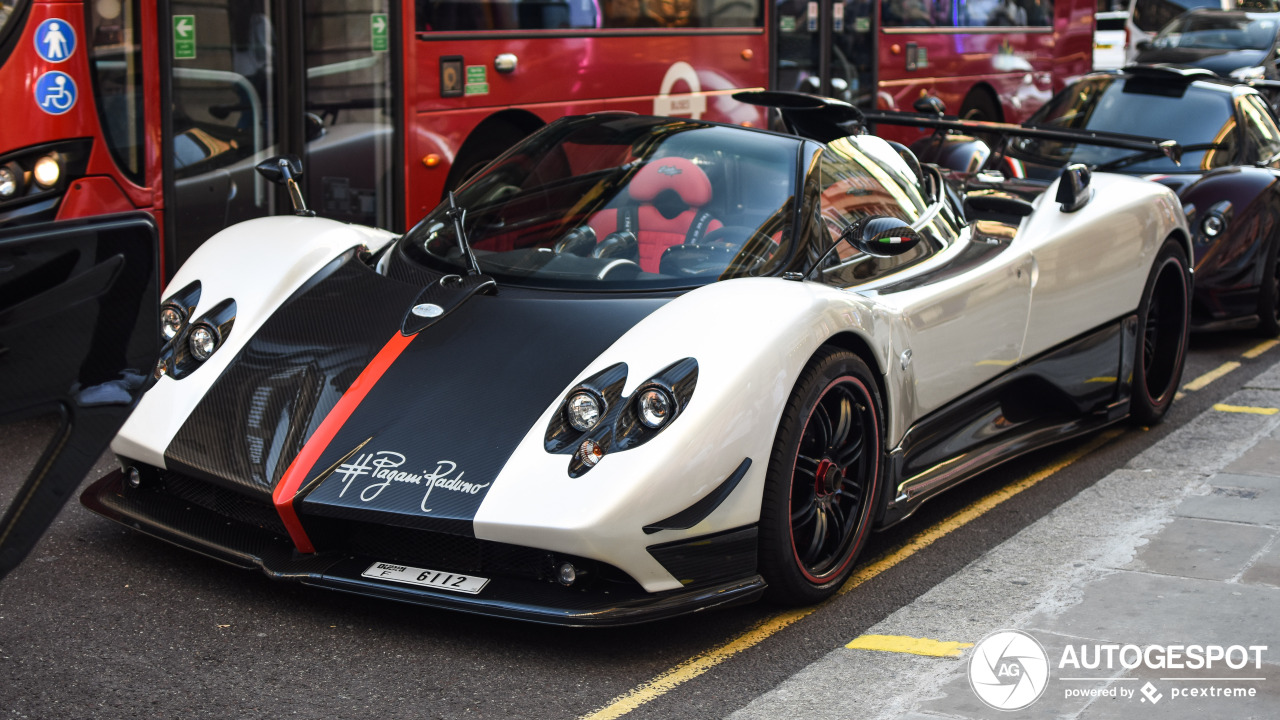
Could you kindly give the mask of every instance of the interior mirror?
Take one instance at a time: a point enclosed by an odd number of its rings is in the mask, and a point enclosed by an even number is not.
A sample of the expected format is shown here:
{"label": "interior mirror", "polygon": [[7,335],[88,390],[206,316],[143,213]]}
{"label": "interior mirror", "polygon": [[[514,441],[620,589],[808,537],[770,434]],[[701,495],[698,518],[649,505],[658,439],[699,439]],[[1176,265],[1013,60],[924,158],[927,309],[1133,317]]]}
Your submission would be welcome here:
{"label": "interior mirror", "polygon": [[882,257],[901,255],[915,248],[924,239],[909,224],[902,220],[886,216],[873,216],[859,220],[846,228],[841,235],[841,239],[847,242],[859,251],[873,256]]}
{"label": "interior mirror", "polygon": [[1090,186],[1091,172],[1087,166],[1079,163],[1072,163],[1065,168],[1061,176],[1055,201],[1061,204],[1061,210],[1065,213],[1075,212],[1086,205],[1090,200],[1092,193]]}

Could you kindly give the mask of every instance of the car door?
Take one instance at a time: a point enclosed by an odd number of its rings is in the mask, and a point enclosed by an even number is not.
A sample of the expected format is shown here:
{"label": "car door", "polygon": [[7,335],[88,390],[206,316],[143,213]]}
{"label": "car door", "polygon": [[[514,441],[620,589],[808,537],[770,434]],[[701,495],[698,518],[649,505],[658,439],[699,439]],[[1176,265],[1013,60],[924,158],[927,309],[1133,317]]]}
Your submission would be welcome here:
{"label": "car door", "polygon": [[1020,361],[1030,303],[1032,262],[1029,254],[1012,247],[1013,227],[988,221],[961,233],[942,212],[930,222],[920,222],[930,208],[908,166],[884,161],[879,154],[862,152],[860,145],[881,140],[862,137],[834,141],[823,157],[820,183],[823,221],[834,234],[857,218],[872,215],[889,215],[917,225],[928,241],[909,253],[889,258],[862,257],[849,249],[837,248],[838,265],[823,272],[828,283],[877,294],[879,299],[902,312],[902,368],[910,369],[911,419],[922,417],[1008,370]]}
{"label": "car door", "polygon": [[61,422],[42,455],[0,519],[0,579],[27,555],[121,426],[148,383],[159,352],[158,287],[158,234],[151,216],[139,213],[0,230],[0,378],[0,423],[10,423],[43,414],[56,413]]}

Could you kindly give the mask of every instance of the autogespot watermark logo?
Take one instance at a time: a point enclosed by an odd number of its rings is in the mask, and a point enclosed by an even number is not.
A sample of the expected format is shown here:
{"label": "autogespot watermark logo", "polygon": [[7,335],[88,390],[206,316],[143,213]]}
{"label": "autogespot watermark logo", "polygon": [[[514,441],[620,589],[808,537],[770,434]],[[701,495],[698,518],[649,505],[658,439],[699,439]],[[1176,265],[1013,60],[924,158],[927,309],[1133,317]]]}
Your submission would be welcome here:
{"label": "autogespot watermark logo", "polygon": [[1044,649],[1036,639],[1025,633],[1014,630],[1001,630],[988,635],[975,645],[968,665],[968,679],[973,690],[981,701],[994,709],[1012,711],[1024,708],[1038,700],[1045,690],[1049,677],[1049,661]]}
{"label": "autogespot watermark logo", "polygon": [[[1152,707],[1164,701],[1175,703],[1185,699],[1235,700],[1257,698],[1260,684],[1268,679],[1262,675],[1265,645],[1202,645],[1198,644],[1146,645],[1106,643],[1066,644],[1056,664],[1056,679],[1061,685],[1063,698],[1106,698],[1133,701]],[[1041,643],[1026,632],[1002,629],[987,636],[974,646],[968,665],[968,677],[971,688],[982,702],[996,710],[1014,711],[1028,707],[1044,694],[1050,678],[1050,661]],[[1134,671],[1160,675],[1148,681]]]}

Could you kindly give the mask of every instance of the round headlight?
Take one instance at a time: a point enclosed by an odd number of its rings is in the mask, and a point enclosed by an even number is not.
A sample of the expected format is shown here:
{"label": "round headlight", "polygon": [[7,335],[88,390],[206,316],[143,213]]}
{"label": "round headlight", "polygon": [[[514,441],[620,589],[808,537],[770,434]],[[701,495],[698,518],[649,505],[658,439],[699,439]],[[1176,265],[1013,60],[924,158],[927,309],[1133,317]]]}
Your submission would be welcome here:
{"label": "round headlight", "polygon": [[0,200],[10,199],[18,194],[19,186],[19,175],[9,166],[0,166]]}
{"label": "round headlight", "polygon": [[599,421],[602,409],[601,404],[594,394],[584,391],[579,391],[570,397],[566,408],[567,420],[572,427],[579,431],[587,431],[595,427]]}
{"label": "round headlight", "polygon": [[57,184],[60,178],[61,168],[56,158],[51,155],[46,155],[37,160],[33,172],[36,183],[43,188],[50,188]]}
{"label": "round headlight", "polygon": [[1221,233],[1224,228],[1225,224],[1221,216],[1215,215],[1207,215],[1202,222],[1202,230],[1207,237],[1215,237]]}
{"label": "round headlight", "polygon": [[202,362],[208,359],[217,348],[218,344],[217,330],[203,322],[195,326],[189,335],[189,345],[191,353],[197,360]]}
{"label": "round headlight", "polygon": [[179,307],[172,305],[165,305],[162,309],[160,315],[162,337],[166,342],[171,340],[179,334],[185,325],[185,315]]}
{"label": "round headlight", "polygon": [[671,397],[665,390],[655,387],[650,387],[640,393],[637,402],[637,408],[639,417],[642,423],[652,429],[660,428],[670,420],[674,407],[674,403]]}

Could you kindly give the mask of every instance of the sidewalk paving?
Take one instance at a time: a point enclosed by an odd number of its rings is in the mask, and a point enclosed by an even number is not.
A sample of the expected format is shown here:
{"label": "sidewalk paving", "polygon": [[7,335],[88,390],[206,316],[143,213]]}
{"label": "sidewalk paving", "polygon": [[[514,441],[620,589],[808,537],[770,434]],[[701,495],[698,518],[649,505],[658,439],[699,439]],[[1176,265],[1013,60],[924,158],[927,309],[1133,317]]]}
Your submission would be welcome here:
{"label": "sidewalk paving", "polygon": [[[1039,699],[1019,711],[1001,711],[984,705],[970,685],[969,661],[977,650],[984,661],[1000,657],[989,645],[965,649],[957,658],[839,648],[732,715],[732,720],[776,718],[907,718],[917,720],[948,718],[1280,718],[1280,415],[1209,410],[1092,486],[865,633],[975,644],[997,630],[1018,629],[1032,636],[1044,649],[1050,674]],[[1237,667],[1246,653],[1249,664],[1234,669],[1218,659],[1211,669],[1151,668],[1137,662],[1134,650],[1114,649],[1112,667],[1088,668],[1102,645],[1242,646],[1231,655]],[[1279,363],[1222,402],[1248,408],[1280,408]],[[1083,666],[1061,665],[1068,643]],[[1236,689],[1252,690],[1252,697],[1225,697]],[[1163,648],[1152,651],[1153,662],[1165,657]],[[1192,689],[1217,695],[1187,697]],[[1138,667],[1125,668],[1117,654]]]}

